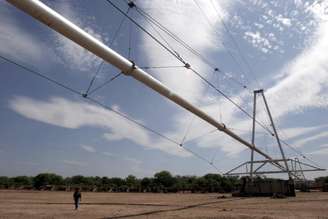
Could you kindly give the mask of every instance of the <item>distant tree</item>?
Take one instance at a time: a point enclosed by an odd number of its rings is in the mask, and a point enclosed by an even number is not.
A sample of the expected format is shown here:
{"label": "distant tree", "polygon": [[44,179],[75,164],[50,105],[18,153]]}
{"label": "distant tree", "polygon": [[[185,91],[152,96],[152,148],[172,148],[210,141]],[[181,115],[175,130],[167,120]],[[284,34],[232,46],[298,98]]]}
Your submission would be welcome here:
{"label": "distant tree", "polygon": [[16,176],[18,177],[13,177],[11,180],[12,184],[16,187],[27,186],[32,186],[33,179],[32,177],[24,176]]}
{"label": "distant tree", "polygon": [[85,177],[81,175],[74,175],[76,176],[72,176],[71,180],[71,184],[74,185],[87,185],[88,179]]}
{"label": "distant tree", "polygon": [[97,184],[96,183],[95,177],[89,176],[84,178],[86,179],[84,180],[85,182],[84,181],[85,185],[91,186],[89,187],[93,187]]}
{"label": "distant tree", "polygon": [[224,179],[218,174],[207,174],[202,178],[204,178],[206,182],[205,184],[205,188],[206,192],[219,192],[221,190],[221,186],[222,182]]}
{"label": "distant tree", "polygon": [[64,185],[68,186],[72,184],[72,178],[71,177],[67,177],[63,180],[63,184],[66,184]]}
{"label": "distant tree", "polygon": [[146,192],[152,191],[151,187],[153,182],[154,181],[150,178],[144,177],[146,178],[144,178],[140,181],[141,191]]}
{"label": "distant tree", "polygon": [[176,191],[193,191],[193,184],[197,177],[195,176],[176,176],[176,182],[175,187],[176,185]]}
{"label": "distant tree", "polygon": [[97,187],[103,186],[102,185],[102,178],[98,176],[94,177],[94,182]]}
{"label": "distant tree", "polygon": [[11,179],[8,177],[4,176],[0,176],[0,188],[5,188],[3,189],[9,188],[12,184]]}
{"label": "distant tree", "polygon": [[125,180],[122,179],[117,177],[110,178],[110,182],[109,180],[112,190],[112,191],[121,192],[123,190],[127,190],[125,183]]}
{"label": "distant tree", "polygon": [[135,176],[131,175],[129,175],[125,180],[125,182],[128,187],[130,192],[136,192],[140,190],[140,182]]}
{"label": "distant tree", "polygon": [[203,177],[199,177],[193,182],[192,187],[194,192],[207,192],[207,180]]}
{"label": "distant tree", "polygon": [[[86,177],[81,175],[63,178],[62,176],[51,173],[42,173],[34,177],[22,176],[12,177],[12,178],[4,176],[0,177],[0,188],[4,189],[9,188],[22,187],[33,185],[34,188],[39,189],[43,187],[55,185],[58,190],[65,191],[68,185],[72,187],[78,186],[87,191],[103,191],[126,192],[176,192],[180,191],[203,192],[230,192],[237,187],[240,182],[239,177],[227,177],[216,174],[207,174],[201,177],[191,176],[174,176],[168,171],[161,171],[154,174],[154,177],[139,179],[133,175],[129,175],[124,179],[117,177],[110,178],[108,177],[90,176]],[[317,182],[328,183],[328,177],[320,177],[315,179]]]}
{"label": "distant tree", "polygon": [[55,173],[42,173],[40,174],[39,174],[33,178],[33,186],[37,189],[39,189],[44,186],[49,185],[62,185],[64,184],[64,180],[63,180],[62,176],[54,174]]}
{"label": "distant tree", "polygon": [[176,178],[173,177],[169,171],[160,171],[162,172],[155,173],[154,178],[154,183],[158,185],[156,186],[163,187],[164,187],[165,190],[170,190],[172,187],[176,182]]}
{"label": "distant tree", "polygon": [[227,177],[228,185],[229,183],[229,188],[225,188],[225,192],[231,192],[235,190],[240,184],[240,180],[238,176],[229,176],[231,177]]}
{"label": "distant tree", "polygon": [[315,178],[315,182],[320,183],[328,183],[328,176],[322,176],[324,177],[319,177]]}

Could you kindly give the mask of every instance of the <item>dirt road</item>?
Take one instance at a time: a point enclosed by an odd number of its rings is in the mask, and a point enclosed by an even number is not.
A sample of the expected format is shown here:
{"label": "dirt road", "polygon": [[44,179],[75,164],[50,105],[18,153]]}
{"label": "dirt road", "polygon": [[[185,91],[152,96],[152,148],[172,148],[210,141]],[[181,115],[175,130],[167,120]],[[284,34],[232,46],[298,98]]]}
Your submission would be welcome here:
{"label": "dirt road", "polygon": [[66,218],[152,218],[213,218],[264,218],[268,219],[273,218],[295,218],[299,219],[304,218],[328,219],[328,193],[315,192],[309,193],[298,193],[296,198],[279,199],[263,198],[242,198],[230,197],[218,199],[219,194],[164,194],[120,193],[83,193],[82,205],[78,211],[75,211],[72,201],[72,193],[64,192],[47,192],[25,191],[3,191],[0,191],[0,218]]}

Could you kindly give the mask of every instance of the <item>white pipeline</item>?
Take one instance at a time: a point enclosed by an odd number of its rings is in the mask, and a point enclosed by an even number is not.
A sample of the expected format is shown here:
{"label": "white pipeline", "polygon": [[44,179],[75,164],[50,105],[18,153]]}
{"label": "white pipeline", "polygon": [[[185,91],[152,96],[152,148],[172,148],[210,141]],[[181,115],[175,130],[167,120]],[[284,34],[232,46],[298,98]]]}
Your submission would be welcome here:
{"label": "white pipeline", "polygon": [[[243,139],[220,123],[215,119],[197,107],[193,105],[172,91],[160,82],[125,58],[104,44],[100,41],[83,30],[38,0],[6,0],[10,3],[56,31],[60,33],[107,62],[113,65],[119,69],[125,74],[131,76],[142,83],[189,111],[218,129],[253,150],[270,160],[273,160],[270,156],[256,147],[252,144]],[[284,169],[280,164],[273,161],[280,169]]]}

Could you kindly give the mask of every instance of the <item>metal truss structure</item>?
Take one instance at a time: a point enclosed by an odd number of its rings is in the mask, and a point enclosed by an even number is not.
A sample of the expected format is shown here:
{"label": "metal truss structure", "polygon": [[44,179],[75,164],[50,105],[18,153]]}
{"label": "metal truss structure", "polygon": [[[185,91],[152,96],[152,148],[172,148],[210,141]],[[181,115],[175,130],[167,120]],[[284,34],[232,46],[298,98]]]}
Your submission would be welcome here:
{"label": "metal truss structure", "polygon": [[[304,172],[325,171],[325,169],[320,168],[316,166],[302,162],[297,158],[291,159],[286,157],[283,149],[275,126],[273,120],[267,101],[264,94],[264,92],[261,88],[261,90],[254,90],[253,116],[252,139],[252,143],[255,148],[255,131],[256,111],[257,95],[261,95],[263,99],[268,116],[269,117],[274,134],[273,136],[275,137],[282,157],[282,159],[264,160],[258,160],[254,161],[254,149],[251,149],[251,160],[243,163],[225,173],[224,175],[231,176],[242,176],[249,175],[252,180],[254,175],[275,174],[280,174],[287,173],[289,178],[289,179],[300,180],[305,180]],[[269,163],[271,168],[275,168],[277,163],[278,163],[286,169],[277,168],[279,169],[265,170]]]}
{"label": "metal truss structure", "polygon": [[[267,174],[280,174],[285,173],[287,172],[280,169],[276,169],[268,170],[265,169],[268,165],[273,164],[270,160],[257,160],[255,161],[250,161],[244,162],[241,164],[225,173],[225,175],[230,176],[235,176],[258,175],[256,176]],[[289,167],[289,171],[290,171],[292,176],[297,180],[303,180],[305,179],[304,172],[322,171],[326,170],[321,168],[299,161],[298,157],[293,159],[285,159],[287,160],[279,159],[275,159],[276,162],[281,162],[281,163],[286,161]],[[251,171],[251,167],[252,163],[254,169],[252,173]]]}

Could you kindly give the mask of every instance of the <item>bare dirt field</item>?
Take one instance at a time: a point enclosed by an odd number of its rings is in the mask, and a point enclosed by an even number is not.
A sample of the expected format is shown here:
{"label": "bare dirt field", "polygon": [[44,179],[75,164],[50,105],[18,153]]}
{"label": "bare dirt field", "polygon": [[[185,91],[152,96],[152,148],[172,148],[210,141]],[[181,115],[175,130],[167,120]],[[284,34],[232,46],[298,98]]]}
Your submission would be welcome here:
{"label": "bare dirt field", "polygon": [[328,193],[315,192],[309,193],[298,193],[296,198],[277,199],[265,198],[242,198],[227,196],[227,198],[218,198],[219,194],[170,194],[116,193],[82,193],[82,203],[79,210],[75,211],[72,201],[72,193],[66,192],[48,192],[26,191],[0,191],[0,218],[64,218],[166,218],[229,218],[263,218],[267,219],[274,218],[307,218],[328,219]]}

